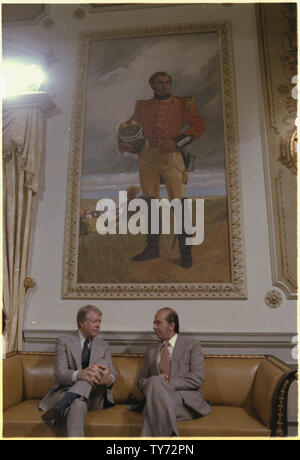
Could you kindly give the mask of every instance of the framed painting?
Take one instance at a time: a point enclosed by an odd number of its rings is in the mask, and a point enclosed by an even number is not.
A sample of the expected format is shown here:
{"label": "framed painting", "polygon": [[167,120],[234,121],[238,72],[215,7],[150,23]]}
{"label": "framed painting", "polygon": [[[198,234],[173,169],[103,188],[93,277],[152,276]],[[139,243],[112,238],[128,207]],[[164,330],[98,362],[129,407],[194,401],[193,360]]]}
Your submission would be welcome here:
{"label": "framed painting", "polygon": [[[102,31],[81,35],[78,56],[78,72],[73,105],[71,147],[70,151],[64,257],[63,298],[128,299],[192,298],[197,299],[245,299],[247,295],[244,263],[241,212],[236,105],[230,25],[224,21],[212,23],[198,23]],[[194,232],[202,229],[203,236],[191,247],[189,262],[185,267],[182,263],[182,249],[178,235],[172,231],[159,235],[159,250],[154,257],[135,257],[144,251],[148,236],[141,232],[120,231],[119,213],[124,203],[120,198],[125,196],[126,212],[130,209],[130,200],[144,199],[146,190],[141,171],[141,166],[145,149],[151,150],[165,126],[171,126],[171,132],[164,136],[176,147],[167,151],[167,155],[183,154],[182,159],[189,157],[190,164],[182,174],[185,198],[192,201]],[[121,128],[125,126],[142,133],[142,144],[136,151],[120,148]],[[169,169],[164,176],[154,163],[148,162],[149,169],[161,176],[156,188],[160,199],[171,202],[170,185],[166,181]],[[100,221],[107,209],[98,204],[111,203],[117,224],[106,234],[100,231]],[[178,108],[176,121],[163,110],[154,111],[153,107],[164,107],[171,99]],[[169,85],[168,94],[163,95],[157,88],[159,81],[157,75]],[[195,219],[195,202],[202,204],[202,221]],[[199,116],[203,125],[195,132],[193,122]],[[157,160],[162,169],[163,148],[159,147]],[[141,121],[133,116],[142,105]],[[184,143],[189,132],[187,143],[182,150],[179,140]],[[127,212],[127,222],[132,213]],[[149,80],[153,74],[156,80]]]}

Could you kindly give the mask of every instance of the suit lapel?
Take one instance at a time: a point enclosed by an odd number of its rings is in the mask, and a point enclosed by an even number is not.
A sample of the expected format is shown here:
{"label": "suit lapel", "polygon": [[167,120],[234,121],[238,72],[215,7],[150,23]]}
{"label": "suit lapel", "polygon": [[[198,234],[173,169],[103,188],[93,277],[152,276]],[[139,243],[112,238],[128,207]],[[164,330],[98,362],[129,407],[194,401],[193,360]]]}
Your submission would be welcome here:
{"label": "suit lapel", "polygon": [[97,361],[96,357],[97,355],[97,351],[99,347],[98,338],[98,336],[96,336],[93,340],[91,346],[90,360],[90,364],[92,364]]}
{"label": "suit lapel", "polygon": [[178,364],[180,361],[181,357],[184,352],[185,349],[183,343],[184,341],[180,335],[178,335],[175,346],[173,352],[171,364],[171,377],[175,377],[177,373],[178,368]]}
{"label": "suit lapel", "polygon": [[160,341],[153,349],[153,356],[151,360],[152,365],[153,367],[152,374],[155,375],[159,374],[159,369],[158,364],[159,366],[159,361],[158,357],[162,344]]}
{"label": "suit lapel", "polygon": [[76,331],[71,337],[70,350],[76,363],[77,369],[81,369],[82,368],[81,355],[81,349],[80,340],[79,331]]}

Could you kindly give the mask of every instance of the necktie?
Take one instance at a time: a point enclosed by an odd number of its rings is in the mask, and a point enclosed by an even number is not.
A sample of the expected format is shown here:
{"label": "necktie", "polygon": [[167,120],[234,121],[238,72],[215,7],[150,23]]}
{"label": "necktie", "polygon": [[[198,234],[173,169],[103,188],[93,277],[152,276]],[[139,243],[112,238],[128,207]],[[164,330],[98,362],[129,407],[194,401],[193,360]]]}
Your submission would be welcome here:
{"label": "necktie", "polygon": [[169,342],[167,342],[162,346],[161,359],[159,365],[159,367],[160,373],[164,373],[168,375],[169,378],[170,374],[170,370],[171,364],[169,352],[168,350]]}
{"label": "necktie", "polygon": [[87,338],[84,343],[84,346],[82,352],[82,369],[85,369],[89,364],[90,355],[89,342]]}

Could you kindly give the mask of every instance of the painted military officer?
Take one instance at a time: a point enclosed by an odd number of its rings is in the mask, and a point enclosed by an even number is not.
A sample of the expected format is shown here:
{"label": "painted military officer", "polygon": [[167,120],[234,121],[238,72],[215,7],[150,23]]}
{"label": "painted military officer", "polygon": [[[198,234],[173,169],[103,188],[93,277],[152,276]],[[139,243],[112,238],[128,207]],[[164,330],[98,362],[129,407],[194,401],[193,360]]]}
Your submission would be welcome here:
{"label": "painted military officer", "polygon": [[[182,155],[180,150],[203,134],[206,130],[205,123],[198,110],[192,97],[178,97],[171,94],[172,78],[165,72],[157,72],[150,77],[149,83],[154,93],[152,99],[136,101],[135,111],[131,118],[120,126],[129,126],[136,123],[142,129],[144,141],[138,144],[140,182],[144,199],[145,199],[150,210],[151,198],[159,198],[161,182],[165,184],[170,202],[174,197],[184,201],[185,195],[185,185],[187,181],[187,174]],[[159,234],[151,234],[150,230],[151,226],[150,213],[149,211],[148,221],[149,229],[147,237],[147,245],[145,249],[134,257],[134,261],[143,261],[159,257]],[[192,265],[191,246],[185,244],[186,234],[184,232],[178,236],[182,268],[188,268]],[[136,143],[129,142],[119,137],[119,147],[121,152],[126,152],[136,153]],[[188,127],[182,134],[181,130],[185,121]]]}

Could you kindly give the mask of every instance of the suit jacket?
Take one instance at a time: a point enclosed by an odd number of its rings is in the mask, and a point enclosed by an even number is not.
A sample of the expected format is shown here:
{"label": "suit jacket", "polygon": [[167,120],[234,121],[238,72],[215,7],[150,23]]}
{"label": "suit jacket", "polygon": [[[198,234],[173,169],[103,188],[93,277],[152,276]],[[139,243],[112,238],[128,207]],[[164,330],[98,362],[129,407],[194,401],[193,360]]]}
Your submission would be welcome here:
{"label": "suit jacket", "polygon": [[[48,410],[56,402],[58,397],[57,392],[62,393],[70,389],[72,392],[77,393],[89,400],[89,407],[92,409],[99,409],[103,407],[103,384],[93,388],[88,382],[82,380],[72,383],[73,372],[82,368],[81,359],[81,351],[79,330],[61,337],[57,340],[54,363],[54,372],[55,380],[53,386],[43,399],[40,404],[39,408],[43,410]],[[105,365],[109,367],[111,375],[116,379],[117,374],[113,366],[108,344],[97,335],[92,342],[90,354],[90,364]],[[105,399],[111,404],[115,404],[114,403],[110,389],[107,388],[104,394]]]}
{"label": "suit jacket", "polygon": [[[171,362],[170,383],[173,390],[180,393],[185,405],[194,410],[197,415],[205,415],[211,412],[210,406],[205,400],[200,391],[202,385],[205,377],[204,366],[204,358],[200,343],[194,340],[178,335],[176,343],[174,348]],[[157,361],[157,357],[161,347],[161,342],[151,348],[145,358],[144,363],[138,378],[138,387],[144,395],[144,389],[147,379],[155,375],[159,375],[159,371]]]}

